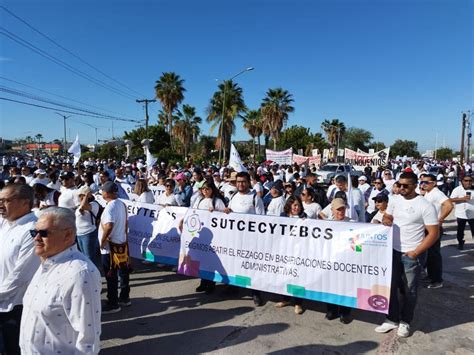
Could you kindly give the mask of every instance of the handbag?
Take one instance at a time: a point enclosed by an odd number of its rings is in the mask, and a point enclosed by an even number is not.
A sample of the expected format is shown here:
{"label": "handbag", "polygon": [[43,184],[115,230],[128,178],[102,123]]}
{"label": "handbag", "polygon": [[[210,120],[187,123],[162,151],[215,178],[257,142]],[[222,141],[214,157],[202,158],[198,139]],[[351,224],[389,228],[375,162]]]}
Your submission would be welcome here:
{"label": "handbag", "polygon": [[108,272],[108,276],[111,276],[115,270],[119,270],[123,272],[132,273],[133,271],[130,261],[128,242],[128,213],[125,205],[124,204],[126,218],[125,219],[125,234],[126,238],[125,243],[114,243],[109,240],[110,258],[110,268]]}

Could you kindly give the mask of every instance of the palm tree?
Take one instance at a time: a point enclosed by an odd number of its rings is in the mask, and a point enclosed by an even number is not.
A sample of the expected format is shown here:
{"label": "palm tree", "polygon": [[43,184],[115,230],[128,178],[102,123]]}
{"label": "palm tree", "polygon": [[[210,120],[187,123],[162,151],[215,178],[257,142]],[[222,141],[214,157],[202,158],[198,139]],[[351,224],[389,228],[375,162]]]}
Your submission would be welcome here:
{"label": "palm tree", "polygon": [[258,143],[259,149],[258,153],[260,153],[260,136],[262,133],[261,114],[261,110],[248,110],[242,118],[244,123],[243,127],[247,130],[249,134],[252,138],[253,148],[253,153],[255,158],[255,138],[258,137]]}
{"label": "palm tree", "polygon": [[175,124],[173,129],[173,133],[178,139],[183,146],[184,152],[184,156],[187,157],[188,153],[188,148],[192,142],[197,141],[200,131],[199,125],[202,123],[202,119],[196,115],[196,111],[194,107],[185,104],[182,108],[182,111],[178,111],[178,117],[180,118]]}
{"label": "palm tree", "polygon": [[38,144],[41,143],[42,138],[43,140],[43,135],[40,133],[39,133],[35,135],[35,138],[38,142]]}
{"label": "palm tree", "polygon": [[333,148],[338,145],[338,144],[341,140],[342,135],[343,136],[346,129],[345,124],[337,119],[334,119],[330,121],[326,119],[322,122],[321,127],[325,133],[327,137],[327,140],[331,147]]}
{"label": "palm tree", "polygon": [[216,142],[216,148],[220,149],[224,148],[224,158],[226,152],[230,149],[231,137],[235,129],[235,125],[234,121],[246,108],[243,97],[241,88],[231,80],[226,80],[219,84],[219,90],[214,93],[207,110],[208,117],[206,118],[207,122],[212,122],[211,129],[211,133],[216,128],[218,128],[218,132]]}
{"label": "palm tree", "polygon": [[294,107],[290,105],[294,102],[291,94],[288,91],[281,88],[277,88],[268,90],[265,97],[262,101],[260,110],[261,110],[263,122],[263,133],[273,138],[274,151],[276,147],[281,132],[288,119],[288,114],[294,111]]}
{"label": "palm tree", "polygon": [[168,126],[168,132],[170,135],[170,143],[172,148],[172,140],[173,112],[182,101],[184,98],[184,92],[186,91],[183,86],[184,80],[180,78],[180,76],[173,72],[168,72],[163,74],[156,83],[155,87],[156,97],[160,102],[168,118],[167,122]]}

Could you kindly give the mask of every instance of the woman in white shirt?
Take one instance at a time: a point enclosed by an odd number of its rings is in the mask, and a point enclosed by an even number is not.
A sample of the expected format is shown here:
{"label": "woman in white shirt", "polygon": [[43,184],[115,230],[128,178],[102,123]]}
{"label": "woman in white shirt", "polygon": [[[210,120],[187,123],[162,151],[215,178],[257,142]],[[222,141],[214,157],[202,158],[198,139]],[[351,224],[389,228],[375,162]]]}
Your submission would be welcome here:
{"label": "woman in white shirt", "polygon": [[78,207],[75,211],[77,233],[77,243],[79,250],[91,260],[99,270],[101,269],[100,252],[100,248],[98,240],[97,220],[100,219],[99,212],[100,208],[98,202],[94,200],[91,191],[91,189],[85,185],[78,189],[76,194],[78,198],[79,203]]}
{"label": "woman in white shirt", "polygon": [[134,192],[137,196],[139,196],[137,201],[140,202],[152,204],[154,203],[154,198],[153,194],[148,187],[148,185],[146,179],[141,178],[139,179],[138,179],[135,185]]}
{"label": "woman in white shirt", "polygon": [[306,214],[308,218],[317,219],[319,214],[322,210],[321,206],[317,203],[315,202],[316,196],[314,189],[311,187],[307,187],[302,191],[300,196],[303,204],[304,211]]}
{"label": "woman in white shirt", "polygon": [[[215,185],[212,179],[206,179],[202,185],[200,189],[200,196],[197,197],[192,208],[196,209],[212,211],[216,211],[223,212],[225,208],[224,199]],[[200,285],[196,288],[196,292],[205,292],[207,295],[213,292],[215,288],[215,282],[210,280],[202,279],[201,278]]]}
{"label": "woman in white shirt", "polygon": [[178,206],[178,203],[175,196],[174,192],[175,186],[176,184],[174,179],[166,179],[165,184],[165,191],[161,194],[159,196],[158,200],[158,204],[162,206]]}

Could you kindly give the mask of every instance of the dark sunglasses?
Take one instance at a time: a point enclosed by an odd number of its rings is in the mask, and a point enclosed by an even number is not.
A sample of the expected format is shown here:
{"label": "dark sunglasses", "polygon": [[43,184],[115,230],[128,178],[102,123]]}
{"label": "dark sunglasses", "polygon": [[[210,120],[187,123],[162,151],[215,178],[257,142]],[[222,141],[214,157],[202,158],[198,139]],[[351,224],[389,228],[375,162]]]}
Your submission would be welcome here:
{"label": "dark sunglasses", "polygon": [[468,182],[472,182],[472,180],[470,179],[464,179],[461,181]]}
{"label": "dark sunglasses", "polygon": [[31,237],[34,238],[39,234],[41,238],[47,238],[48,236],[48,230],[30,230]]}
{"label": "dark sunglasses", "polygon": [[301,196],[305,196],[309,194],[303,192],[302,194],[301,192]]}
{"label": "dark sunglasses", "polygon": [[430,184],[435,182],[433,181],[420,181],[419,184],[421,185],[426,184]]}
{"label": "dark sunglasses", "polygon": [[412,184],[399,184],[400,186],[400,188],[405,188],[405,189],[409,187],[410,186],[412,186]]}

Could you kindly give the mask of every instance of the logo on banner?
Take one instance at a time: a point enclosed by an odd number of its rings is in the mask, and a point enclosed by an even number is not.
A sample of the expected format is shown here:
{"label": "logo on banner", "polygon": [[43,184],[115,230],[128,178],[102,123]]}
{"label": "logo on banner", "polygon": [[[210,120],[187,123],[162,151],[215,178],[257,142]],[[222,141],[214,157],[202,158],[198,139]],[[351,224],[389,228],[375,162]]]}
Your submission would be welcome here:
{"label": "logo on banner", "polygon": [[362,246],[360,243],[359,239],[359,235],[358,234],[351,238],[349,238],[349,240],[351,243],[351,249],[356,252],[362,252]]}
{"label": "logo on banner", "polygon": [[388,242],[388,235],[384,233],[358,233],[352,230],[341,232],[341,234],[349,244],[351,249],[356,252],[362,252],[362,245],[372,246],[379,247],[386,247]]}
{"label": "logo on banner", "polygon": [[190,215],[184,220],[184,226],[185,224],[187,230],[193,237],[201,231],[203,224],[200,220],[199,215],[195,213],[194,213]]}

